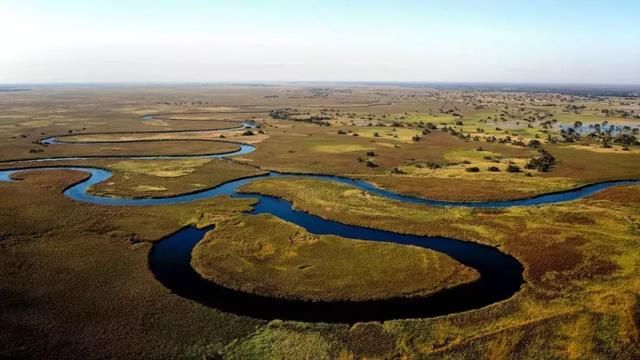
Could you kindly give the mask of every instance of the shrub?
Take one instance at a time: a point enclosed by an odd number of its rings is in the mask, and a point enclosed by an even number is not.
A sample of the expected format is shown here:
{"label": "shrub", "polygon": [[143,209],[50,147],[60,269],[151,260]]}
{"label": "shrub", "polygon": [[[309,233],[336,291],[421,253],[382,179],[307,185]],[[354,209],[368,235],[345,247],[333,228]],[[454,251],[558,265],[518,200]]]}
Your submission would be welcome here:
{"label": "shrub", "polygon": [[474,166],[475,167],[469,167],[465,169],[468,172],[479,172],[480,170],[479,168]]}
{"label": "shrub", "polygon": [[490,166],[488,169],[488,171],[493,172],[498,172],[501,170],[498,167],[494,166]]}
{"label": "shrub", "polygon": [[527,145],[528,147],[537,148],[541,146],[543,144],[538,140],[533,139],[535,140],[530,140]]}
{"label": "shrub", "polygon": [[516,173],[521,171],[520,167],[514,164],[509,164],[506,169],[507,172]]}

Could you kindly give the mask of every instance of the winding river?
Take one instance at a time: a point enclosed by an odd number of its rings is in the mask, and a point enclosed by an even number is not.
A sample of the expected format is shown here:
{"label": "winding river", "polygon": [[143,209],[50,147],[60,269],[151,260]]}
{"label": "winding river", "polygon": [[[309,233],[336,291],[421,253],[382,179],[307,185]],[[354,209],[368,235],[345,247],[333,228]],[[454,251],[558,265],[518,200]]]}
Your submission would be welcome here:
{"label": "winding river", "polygon": [[[258,200],[250,214],[267,213],[300,226],[310,233],[334,235],[349,238],[416,246],[444,253],[457,261],[478,271],[481,277],[476,281],[451,287],[423,297],[400,297],[381,300],[315,302],[267,297],[226,288],[204,279],[191,266],[191,254],[194,247],[212,227],[201,229],[186,227],[154,244],[149,254],[149,267],[157,279],[175,294],[223,311],[264,319],[281,319],[320,322],[338,322],[379,321],[397,319],[431,317],[480,308],[510,298],[520,289],[524,282],[522,265],[513,257],[493,247],[449,238],[409,235],[351,225],[324,219],[292,208],[292,204],[286,200],[259,194],[244,194],[237,191],[243,185],[266,178],[283,176],[311,178],[342,183],[383,197],[404,202],[432,206],[458,206],[482,208],[541,205],[575,200],[614,186],[638,184],[638,180],[612,181],[588,185],[562,192],[546,194],[527,199],[495,202],[452,202],[431,200],[403,195],[379,188],[365,181],[330,175],[286,174],[275,172],[247,178],[238,179],[199,192],[160,198],[117,198],[94,195],[88,192],[91,186],[109,179],[113,174],[105,169],[90,167],[55,166],[19,168],[22,163],[87,159],[89,157],[68,157],[19,161],[13,163],[14,168],[0,171],[0,181],[11,182],[14,173],[36,169],[40,170],[67,169],[89,173],[89,177],[67,188],[63,194],[76,201],[109,206],[154,206],[189,202],[224,195],[236,198],[250,198]],[[254,146],[238,143],[239,149],[231,153],[188,156],[178,156],[182,158],[221,158],[226,159],[256,151]],[[132,156],[127,159],[153,159],[176,158],[176,156]],[[41,140],[46,144],[52,145],[64,143],[55,136]],[[254,126],[244,122],[242,126],[227,131],[234,131]]]}

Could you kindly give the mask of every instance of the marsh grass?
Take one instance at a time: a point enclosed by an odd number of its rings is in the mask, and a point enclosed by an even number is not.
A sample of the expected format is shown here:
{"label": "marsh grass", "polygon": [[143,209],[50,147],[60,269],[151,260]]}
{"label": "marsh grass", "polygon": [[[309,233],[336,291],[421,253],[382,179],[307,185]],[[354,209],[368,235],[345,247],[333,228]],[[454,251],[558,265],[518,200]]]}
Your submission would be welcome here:
{"label": "marsh grass", "polygon": [[192,264],[196,270],[206,278],[227,287],[269,296],[310,300],[354,300],[379,299],[395,296],[423,296],[447,287],[475,280],[479,276],[477,272],[458,263],[447,256],[430,250],[414,247],[347,239],[333,236],[315,236],[294,225],[269,215],[244,216],[222,223],[194,248]]}
{"label": "marsh grass", "polygon": [[507,301],[469,313],[452,315],[428,321],[407,321],[389,322],[384,325],[397,339],[396,350],[403,354],[419,353],[436,358],[544,358],[567,357],[632,359],[640,355],[637,345],[638,324],[637,320],[638,298],[634,293],[640,290],[637,264],[640,259],[640,242],[635,225],[640,217],[640,186],[614,188],[576,202],[539,207],[503,209],[499,211],[418,207],[383,199],[346,186],[325,181],[296,179],[269,179],[249,184],[244,190],[279,196],[292,200],[296,208],[331,219],[347,223],[409,233],[449,236],[498,246],[524,263],[527,283],[522,291]]}

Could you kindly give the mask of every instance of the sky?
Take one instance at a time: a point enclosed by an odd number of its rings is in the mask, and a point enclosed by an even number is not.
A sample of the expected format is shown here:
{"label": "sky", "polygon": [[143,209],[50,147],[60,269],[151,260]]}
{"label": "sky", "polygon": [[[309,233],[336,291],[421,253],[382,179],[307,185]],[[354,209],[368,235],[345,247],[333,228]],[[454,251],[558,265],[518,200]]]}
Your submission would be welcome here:
{"label": "sky", "polygon": [[481,82],[623,84],[640,84],[640,1],[511,0],[389,1],[299,1],[131,0],[92,1],[88,0],[0,0],[0,83],[101,82],[352,81]]}

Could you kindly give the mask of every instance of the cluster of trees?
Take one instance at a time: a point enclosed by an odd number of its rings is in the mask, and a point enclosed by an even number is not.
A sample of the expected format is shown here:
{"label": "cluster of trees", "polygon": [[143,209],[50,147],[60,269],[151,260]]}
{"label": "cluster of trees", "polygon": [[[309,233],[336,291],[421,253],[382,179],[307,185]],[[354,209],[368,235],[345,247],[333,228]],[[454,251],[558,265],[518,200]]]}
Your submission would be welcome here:
{"label": "cluster of trees", "polygon": [[[332,116],[315,115],[311,115],[307,112],[308,113],[300,113],[294,109],[288,108],[284,108],[280,109],[275,109],[270,111],[269,116],[274,119],[287,120],[303,122],[307,122],[317,124],[323,126],[328,126],[332,125],[327,121],[332,119]],[[306,117],[300,117],[306,115]]]}
{"label": "cluster of trees", "polygon": [[579,105],[569,104],[562,110],[565,112],[572,112],[578,114],[583,110],[587,108],[586,107],[585,105]]}
{"label": "cluster of trees", "polygon": [[561,129],[560,134],[561,138],[562,138],[561,142],[569,143],[578,141],[581,137],[579,133],[572,128],[567,128],[569,129]]}
{"label": "cluster of trees", "polygon": [[284,108],[282,109],[275,109],[270,111],[269,116],[274,119],[278,119],[285,120],[289,119],[292,114],[293,109],[288,108]]}
{"label": "cluster of trees", "polygon": [[602,108],[601,113],[606,114],[604,115],[608,117],[611,116],[619,116],[624,118],[628,118],[632,117],[636,118],[640,118],[640,114],[634,114],[634,111],[629,111],[617,109],[603,109]]}
{"label": "cluster of trees", "polygon": [[526,168],[529,169],[535,169],[540,172],[547,172],[556,164],[556,160],[550,153],[543,149],[538,149],[538,155],[534,157],[527,163]]}

